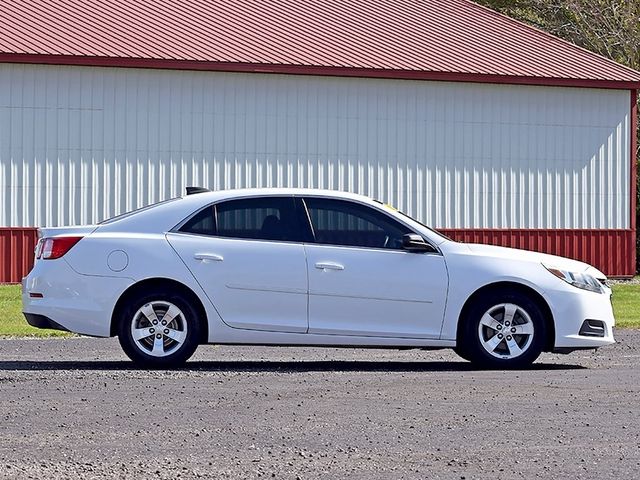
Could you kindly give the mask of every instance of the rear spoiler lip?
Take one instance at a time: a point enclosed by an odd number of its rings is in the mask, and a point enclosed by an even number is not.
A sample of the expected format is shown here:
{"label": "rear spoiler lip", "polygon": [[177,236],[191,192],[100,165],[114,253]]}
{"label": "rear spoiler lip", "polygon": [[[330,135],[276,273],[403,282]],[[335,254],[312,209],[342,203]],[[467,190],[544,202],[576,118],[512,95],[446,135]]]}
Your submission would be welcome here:
{"label": "rear spoiler lip", "polygon": [[84,237],[94,233],[99,227],[99,225],[84,225],[80,226],[56,227],[41,227],[37,229],[37,235],[38,239],[44,238],[70,236],[69,237],[77,236]]}

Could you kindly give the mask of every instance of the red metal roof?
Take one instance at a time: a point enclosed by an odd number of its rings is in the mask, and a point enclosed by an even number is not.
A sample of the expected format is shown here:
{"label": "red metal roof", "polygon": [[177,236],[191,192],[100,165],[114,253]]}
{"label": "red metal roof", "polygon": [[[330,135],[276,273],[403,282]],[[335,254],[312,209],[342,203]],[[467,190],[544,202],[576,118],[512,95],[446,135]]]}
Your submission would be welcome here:
{"label": "red metal roof", "polygon": [[0,2],[0,62],[17,62],[288,73],[556,85],[591,86],[614,88],[640,88],[640,73],[466,0],[108,0],[14,0]]}

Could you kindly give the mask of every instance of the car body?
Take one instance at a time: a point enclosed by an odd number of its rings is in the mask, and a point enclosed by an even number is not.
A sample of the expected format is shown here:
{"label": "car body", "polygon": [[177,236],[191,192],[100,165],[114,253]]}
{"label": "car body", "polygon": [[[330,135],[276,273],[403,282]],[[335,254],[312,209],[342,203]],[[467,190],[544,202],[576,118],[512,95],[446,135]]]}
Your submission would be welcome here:
{"label": "car body", "polygon": [[508,368],[528,365],[543,351],[569,352],[576,349],[596,348],[613,343],[614,319],[606,277],[594,267],[569,259],[527,251],[453,241],[387,205],[362,196],[340,192],[299,189],[240,189],[187,195],[116,217],[97,225],[41,229],[34,267],[23,281],[23,309],[29,324],[45,328],[58,328],[85,335],[101,337],[118,336],[126,353],[135,361],[146,366],[172,366],[186,361],[199,344],[309,345],[396,348],[454,348],[463,357],[483,366]]}

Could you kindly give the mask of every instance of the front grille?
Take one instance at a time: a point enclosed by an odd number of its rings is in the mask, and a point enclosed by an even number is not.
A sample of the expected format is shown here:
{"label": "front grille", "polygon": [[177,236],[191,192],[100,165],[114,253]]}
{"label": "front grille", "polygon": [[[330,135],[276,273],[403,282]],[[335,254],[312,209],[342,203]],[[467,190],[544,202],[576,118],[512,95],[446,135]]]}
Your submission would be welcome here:
{"label": "front grille", "polygon": [[593,337],[605,337],[606,333],[606,327],[604,322],[599,320],[592,320],[588,319],[583,322],[578,335]]}

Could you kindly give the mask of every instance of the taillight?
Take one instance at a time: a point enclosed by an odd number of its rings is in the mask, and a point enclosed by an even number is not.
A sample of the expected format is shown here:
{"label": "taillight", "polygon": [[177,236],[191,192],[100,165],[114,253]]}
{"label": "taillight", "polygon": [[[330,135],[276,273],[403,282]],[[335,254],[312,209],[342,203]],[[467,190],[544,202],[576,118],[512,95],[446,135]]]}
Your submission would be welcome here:
{"label": "taillight", "polygon": [[83,237],[74,236],[72,237],[60,237],[44,238],[39,252],[42,259],[56,259],[65,255],[74,245],[80,241]]}

